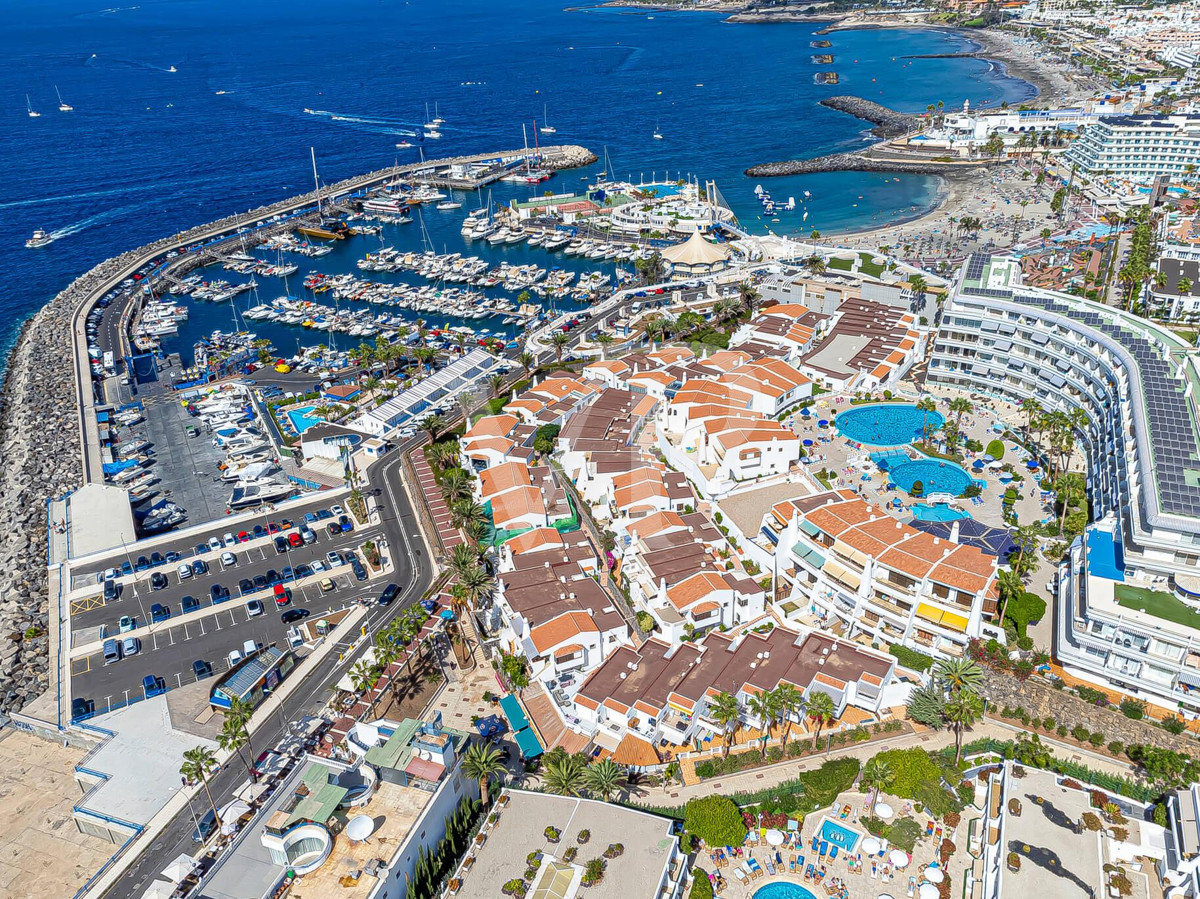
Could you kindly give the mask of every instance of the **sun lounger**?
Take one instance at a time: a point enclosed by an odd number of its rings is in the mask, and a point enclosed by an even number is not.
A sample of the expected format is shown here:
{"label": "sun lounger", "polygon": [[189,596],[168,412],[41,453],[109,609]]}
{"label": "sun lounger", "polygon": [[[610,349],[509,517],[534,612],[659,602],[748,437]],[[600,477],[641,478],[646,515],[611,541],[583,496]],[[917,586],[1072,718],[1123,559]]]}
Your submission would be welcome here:
{"label": "sun lounger", "polygon": [[906,895],[909,897],[913,897],[915,892],[916,886],[916,880],[915,876],[910,876]]}
{"label": "sun lounger", "polygon": [[814,865],[810,864],[805,868],[804,879],[808,880],[812,878],[814,871]]}
{"label": "sun lounger", "polygon": [[818,836],[814,835],[812,839],[811,849],[815,852],[818,850],[818,844],[819,840]]}
{"label": "sun lounger", "polygon": [[828,842],[823,840],[820,844],[819,851],[819,856],[824,857],[828,852]]}
{"label": "sun lounger", "polygon": [[836,845],[832,845],[829,856],[831,860],[836,859],[838,855],[838,848]]}
{"label": "sun lounger", "polygon": [[765,861],[767,871],[771,876],[775,876],[775,869],[772,862],[768,857]]}
{"label": "sun lounger", "polygon": [[738,881],[742,883],[746,883],[747,877],[741,870],[737,868],[732,869],[733,874]]}

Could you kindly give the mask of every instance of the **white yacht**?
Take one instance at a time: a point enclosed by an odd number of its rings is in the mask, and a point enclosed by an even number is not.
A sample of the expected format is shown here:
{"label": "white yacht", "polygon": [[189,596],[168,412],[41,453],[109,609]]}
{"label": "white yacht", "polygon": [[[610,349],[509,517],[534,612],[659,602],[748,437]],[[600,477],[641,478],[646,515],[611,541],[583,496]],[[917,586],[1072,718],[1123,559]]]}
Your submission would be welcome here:
{"label": "white yacht", "polygon": [[32,107],[30,99],[28,94],[26,95],[27,103],[27,112],[29,117],[34,118],[40,117],[40,112],[35,111]]}
{"label": "white yacht", "polygon": [[55,238],[42,229],[36,229],[31,238],[27,239],[25,243],[26,248],[38,248],[46,246],[53,242]]}
{"label": "white yacht", "polygon": [[56,84],[55,88],[59,103],[58,109],[62,112],[69,112],[73,111],[73,107],[64,101]]}

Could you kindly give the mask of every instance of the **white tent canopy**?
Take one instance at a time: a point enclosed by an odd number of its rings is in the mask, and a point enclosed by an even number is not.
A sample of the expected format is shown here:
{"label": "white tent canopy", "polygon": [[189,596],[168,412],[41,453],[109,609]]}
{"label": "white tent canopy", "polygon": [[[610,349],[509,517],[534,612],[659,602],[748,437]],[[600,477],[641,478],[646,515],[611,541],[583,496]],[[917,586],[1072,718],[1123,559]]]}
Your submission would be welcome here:
{"label": "white tent canopy", "polygon": [[142,895],[142,899],[169,899],[175,893],[175,884],[164,882],[156,879]]}
{"label": "white tent canopy", "polygon": [[185,854],[181,854],[161,871],[161,876],[166,878],[174,884],[181,882],[198,867],[198,862],[192,857]]}
{"label": "white tent canopy", "polygon": [[699,232],[695,232],[682,244],[667,249],[661,252],[663,259],[675,266],[681,266],[686,268],[699,267],[709,267],[723,264],[731,256],[728,247],[713,244],[704,239]]}

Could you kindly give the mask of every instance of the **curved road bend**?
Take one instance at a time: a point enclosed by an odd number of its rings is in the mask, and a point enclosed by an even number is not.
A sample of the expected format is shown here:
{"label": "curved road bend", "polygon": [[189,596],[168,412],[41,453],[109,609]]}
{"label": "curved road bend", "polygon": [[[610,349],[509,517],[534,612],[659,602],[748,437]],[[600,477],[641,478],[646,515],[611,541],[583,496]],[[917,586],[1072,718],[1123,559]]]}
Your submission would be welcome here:
{"label": "curved road bend", "polygon": [[[432,566],[420,534],[418,522],[399,475],[402,458],[402,449],[397,447],[367,471],[367,489],[375,491],[382,519],[382,528],[396,568],[388,577],[403,587],[401,600],[386,607],[373,606],[364,622],[371,633],[419,599],[432,582]],[[137,858],[103,895],[112,899],[137,899],[162,869],[181,853],[193,854],[197,847],[190,838],[195,826],[190,810],[186,807],[158,835],[147,851]],[[306,715],[318,713],[328,700],[328,687],[336,682],[371,643],[366,640],[341,663],[332,651],[283,702],[282,715],[289,723]],[[246,778],[244,767],[234,759],[209,782],[213,798],[219,806],[229,801]],[[252,742],[256,752],[277,744],[285,734],[277,716],[273,716],[254,732]],[[204,798],[191,800],[199,816],[204,813]]]}

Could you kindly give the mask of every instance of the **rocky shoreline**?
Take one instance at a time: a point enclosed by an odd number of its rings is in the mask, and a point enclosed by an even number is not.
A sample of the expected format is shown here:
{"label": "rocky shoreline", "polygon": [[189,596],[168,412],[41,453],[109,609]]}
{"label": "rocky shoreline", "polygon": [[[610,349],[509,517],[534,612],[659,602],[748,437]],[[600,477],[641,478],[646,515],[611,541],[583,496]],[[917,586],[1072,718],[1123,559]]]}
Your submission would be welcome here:
{"label": "rocky shoreline", "polygon": [[[0,472],[0,525],[7,537],[0,552],[0,714],[19,710],[49,688],[49,614],[46,501],[76,489],[83,484],[79,398],[75,377],[73,322],[83,304],[91,302],[147,261],[167,251],[316,200],[312,192],[202,225],[105,260],[72,282],[26,322],[10,356],[0,399],[0,446],[5,464]],[[598,158],[586,148],[570,145],[544,148],[545,166],[557,170],[590,164]],[[396,169],[390,168],[338,182],[325,190],[326,198],[395,176]],[[459,159],[437,160],[446,165]]]}
{"label": "rocky shoreline", "polygon": [[875,102],[851,95],[840,95],[821,100],[819,105],[845,113],[872,124],[871,133],[880,138],[886,139],[898,137],[918,129],[921,125],[921,119],[917,116],[898,112]]}

